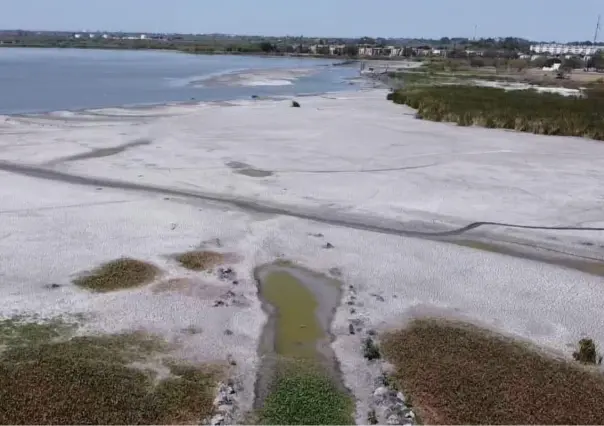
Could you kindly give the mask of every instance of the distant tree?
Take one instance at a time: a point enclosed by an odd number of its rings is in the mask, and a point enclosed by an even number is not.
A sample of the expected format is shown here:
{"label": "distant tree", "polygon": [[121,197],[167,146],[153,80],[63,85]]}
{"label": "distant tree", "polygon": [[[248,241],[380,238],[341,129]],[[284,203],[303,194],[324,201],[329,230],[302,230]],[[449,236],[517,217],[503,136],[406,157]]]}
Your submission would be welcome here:
{"label": "distant tree", "polygon": [[363,37],[359,39],[359,44],[367,44],[372,45],[376,44],[376,40],[373,38],[367,37]]}
{"label": "distant tree", "polygon": [[439,41],[440,44],[445,45],[449,45],[451,42],[450,38],[446,37],[442,37]]}
{"label": "distant tree", "polygon": [[484,67],[485,65],[485,60],[479,57],[472,57],[470,60],[470,65],[473,67]]}
{"label": "distant tree", "polygon": [[344,50],[345,55],[350,57],[354,57],[358,56],[359,50],[358,45],[347,45]]}
{"label": "distant tree", "polygon": [[275,47],[272,43],[264,41],[266,42],[260,42],[260,48],[262,52],[268,53],[273,52],[275,49]]}
{"label": "distant tree", "polygon": [[580,59],[581,58],[571,57],[572,58],[567,58],[562,61],[562,63],[561,68],[565,70],[570,70],[584,68],[585,66],[585,62]]}
{"label": "distant tree", "polygon": [[587,68],[595,68],[597,71],[604,70],[604,55],[600,54],[601,55],[594,56],[590,58],[586,64]]}
{"label": "distant tree", "polygon": [[508,68],[513,69],[519,72],[522,71],[527,68],[529,64],[528,61],[521,59],[510,59],[512,60],[508,60],[507,64]]}
{"label": "distant tree", "polygon": [[542,68],[546,65],[547,61],[547,58],[541,56],[536,58],[532,61],[530,63],[531,66],[537,68]]}

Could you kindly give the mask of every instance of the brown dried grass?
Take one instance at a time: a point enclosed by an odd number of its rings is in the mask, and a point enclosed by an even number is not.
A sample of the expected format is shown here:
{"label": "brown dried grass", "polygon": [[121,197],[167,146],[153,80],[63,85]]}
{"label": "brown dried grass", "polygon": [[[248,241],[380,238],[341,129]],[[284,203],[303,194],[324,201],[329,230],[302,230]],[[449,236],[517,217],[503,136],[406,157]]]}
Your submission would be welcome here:
{"label": "brown dried grass", "polygon": [[159,275],[160,271],[156,266],[139,260],[128,258],[121,258],[104,264],[90,273],[76,279],[72,282],[78,286],[94,291],[101,292],[106,292],[137,287],[149,283]]}
{"label": "brown dried grass", "polygon": [[210,251],[190,251],[177,255],[176,260],[184,267],[191,270],[200,271],[208,271],[225,261],[225,256],[221,253]]}
{"label": "brown dried grass", "polygon": [[198,423],[212,414],[215,385],[218,379],[219,369],[212,366],[196,366],[169,364],[173,376],[157,382],[155,372],[129,366],[130,362],[137,360],[142,361],[149,355],[163,347],[160,342],[134,334],[130,335],[83,337],[77,337],[61,342],[48,342],[35,345],[11,347],[0,355],[0,424],[185,424]]}
{"label": "brown dried grass", "polygon": [[604,424],[604,375],[559,359],[550,358],[522,344],[467,324],[452,323],[434,319],[414,320],[406,329],[387,334],[384,338],[382,347],[387,359],[395,365],[396,371],[393,378],[405,392],[410,395],[421,418],[428,424]]}

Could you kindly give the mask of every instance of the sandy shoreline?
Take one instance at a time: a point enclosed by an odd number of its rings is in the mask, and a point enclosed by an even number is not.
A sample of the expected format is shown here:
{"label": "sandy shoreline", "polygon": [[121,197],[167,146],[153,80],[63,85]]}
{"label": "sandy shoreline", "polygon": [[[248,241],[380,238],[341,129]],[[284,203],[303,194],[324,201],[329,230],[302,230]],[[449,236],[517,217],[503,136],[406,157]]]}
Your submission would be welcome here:
{"label": "sandy shoreline", "polygon": [[[79,115],[10,117],[0,122],[0,160],[2,164],[0,194],[0,316],[34,313],[47,318],[66,313],[88,313],[94,316],[86,327],[103,332],[117,332],[141,327],[181,343],[180,356],[194,361],[223,360],[230,354],[237,360],[237,374],[243,385],[241,411],[251,409],[258,358],[257,345],[266,318],[256,294],[253,268],[279,258],[290,259],[321,273],[338,267],[343,283],[354,286],[361,305],[355,309],[365,329],[385,330],[418,313],[442,313],[497,329],[570,356],[570,345],[586,334],[604,343],[604,288],[602,278],[567,268],[436,241],[371,231],[371,226],[424,232],[447,231],[480,221],[537,226],[568,226],[569,230],[535,230],[488,225],[465,231],[463,237],[522,242],[526,250],[565,252],[557,255],[603,259],[604,231],[583,231],[577,228],[604,228],[601,213],[604,201],[604,147],[595,141],[453,126],[415,120],[410,109],[386,102],[384,89],[301,98],[302,108],[289,108],[289,101],[232,101],[228,107],[218,104],[160,106],[138,115],[124,108]],[[69,284],[78,273],[125,255],[152,262],[164,271],[160,282],[173,278],[191,278],[192,288],[154,293],[155,285],[111,294],[90,294]],[[347,385],[358,399],[357,421],[363,424],[375,374],[362,357],[358,335],[349,335],[350,309],[342,303],[333,320],[334,349]],[[229,289],[214,275],[184,270],[169,256],[201,246],[236,254],[239,260],[232,266],[240,280],[236,292],[241,304],[213,308],[214,299]],[[271,174],[258,179],[237,173],[225,164],[236,161]],[[97,180],[98,185],[46,178],[43,171]],[[30,176],[16,173],[10,164],[38,170]],[[136,185],[128,189],[104,184],[108,179]],[[204,330],[194,337],[181,331],[192,325]],[[245,208],[250,204],[279,206],[280,210]],[[365,230],[346,226],[352,220],[368,225]],[[63,287],[49,292],[45,285],[56,282]],[[224,202],[204,198],[205,193],[222,197]],[[169,188],[172,195],[148,189]]]}

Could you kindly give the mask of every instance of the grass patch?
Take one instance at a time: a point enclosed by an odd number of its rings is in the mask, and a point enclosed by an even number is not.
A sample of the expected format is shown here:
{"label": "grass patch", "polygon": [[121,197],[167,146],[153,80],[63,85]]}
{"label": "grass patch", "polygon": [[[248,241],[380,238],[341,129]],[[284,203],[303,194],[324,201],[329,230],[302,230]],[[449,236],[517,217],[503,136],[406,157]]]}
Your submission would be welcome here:
{"label": "grass patch", "polygon": [[80,287],[90,290],[100,292],[106,292],[137,287],[146,284],[150,282],[159,275],[160,270],[156,266],[139,260],[128,258],[121,258],[104,264],[90,273],[74,280],[74,284]]}
{"label": "grass patch", "polygon": [[395,378],[405,392],[412,396],[418,413],[428,424],[604,424],[604,375],[561,360],[551,359],[517,342],[492,334],[473,326],[430,319],[415,320],[405,329],[385,335],[382,347],[386,356],[396,367]]}
{"label": "grass patch", "polygon": [[581,98],[575,97],[567,97],[553,93],[540,93],[533,90],[514,90],[508,91],[498,88],[450,85],[440,86],[419,87],[397,90],[393,96],[393,102],[407,105],[418,110],[417,114],[418,118],[436,121],[454,122],[461,126],[476,125],[491,128],[500,128],[546,135],[553,135],[587,137],[598,140],[604,140],[604,98],[594,97]]}
{"label": "grass patch", "polygon": [[350,397],[342,390],[337,387],[326,373],[306,364],[292,363],[278,369],[271,392],[265,400],[264,405],[257,419],[259,424],[304,425],[315,425],[326,424],[333,425],[354,424],[352,416],[354,405]]}
{"label": "grass patch", "polygon": [[19,316],[0,320],[0,347],[5,348],[10,348],[28,346],[39,343],[52,341],[70,335],[76,329],[77,325],[61,318],[57,318],[42,322],[33,322],[25,317]]}
{"label": "grass patch", "polygon": [[207,271],[224,262],[224,255],[220,253],[211,251],[192,251],[180,254],[175,258],[182,266],[188,269],[196,271]]}
{"label": "grass patch", "polygon": [[[68,340],[56,341],[58,330],[48,332],[48,328],[40,328],[39,339],[29,339],[29,345],[11,345],[0,354],[0,424],[169,424],[198,422],[212,414],[214,391],[218,370],[202,366],[181,365],[174,363],[168,365],[173,376],[159,380],[154,370],[134,367],[130,364],[135,361],[144,362],[168,348],[164,342],[154,337],[140,333],[115,335],[75,337]],[[12,327],[18,329],[15,333],[26,336],[36,325],[26,324]]]}

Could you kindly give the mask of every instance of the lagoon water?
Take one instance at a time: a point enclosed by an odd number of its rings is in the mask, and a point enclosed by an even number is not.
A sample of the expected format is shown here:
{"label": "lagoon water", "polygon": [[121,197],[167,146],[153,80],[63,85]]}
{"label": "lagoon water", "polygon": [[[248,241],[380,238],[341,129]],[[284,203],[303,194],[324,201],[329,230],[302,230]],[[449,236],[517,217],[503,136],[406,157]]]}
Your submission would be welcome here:
{"label": "lagoon water", "polygon": [[358,76],[358,67],[331,66],[335,61],[317,59],[214,55],[195,55],[176,52],[14,48],[2,48],[0,52],[0,114],[18,114],[130,105],[142,105],[194,101],[215,101],[248,98],[252,96],[284,96],[327,92],[352,89],[348,78]]}

